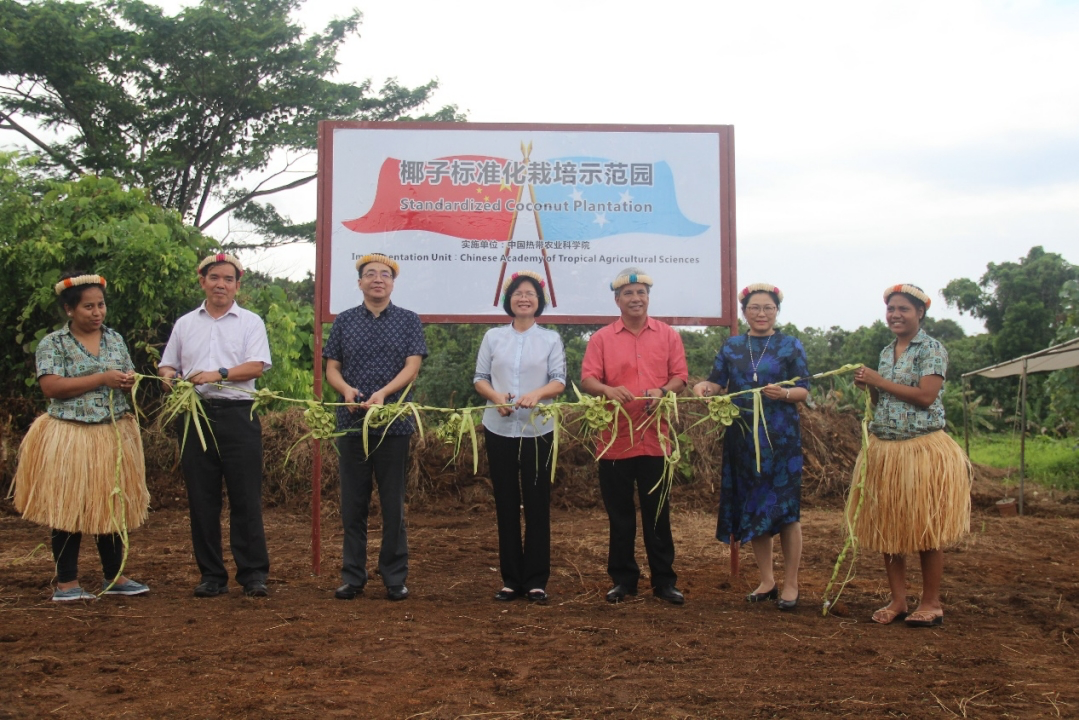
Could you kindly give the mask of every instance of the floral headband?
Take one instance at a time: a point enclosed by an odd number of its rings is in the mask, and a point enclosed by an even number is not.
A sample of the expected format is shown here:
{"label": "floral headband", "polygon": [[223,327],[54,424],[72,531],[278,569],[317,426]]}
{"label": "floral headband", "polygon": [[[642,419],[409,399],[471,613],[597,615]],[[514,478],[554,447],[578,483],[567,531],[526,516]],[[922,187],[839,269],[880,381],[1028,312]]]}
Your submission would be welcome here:
{"label": "floral headband", "polygon": [[896,293],[903,293],[913,297],[924,303],[927,310],[931,304],[931,299],[920,287],[910,284],[897,284],[886,289],[884,293],[884,300],[886,304],[890,296]]}
{"label": "floral headband", "polygon": [[638,283],[643,284],[649,287],[653,287],[653,281],[650,275],[634,273],[617,276],[610,284],[611,291],[617,291],[622,287],[629,284]]}
{"label": "floral headband", "polygon": [[747,286],[740,291],[738,300],[743,301],[752,294],[758,292],[774,293],[779,302],[783,302],[783,293],[779,288],[769,284],[763,283],[755,283]]}
{"label": "floral headband", "polygon": [[103,289],[108,284],[105,278],[96,274],[87,274],[63,279],[54,285],[54,290],[56,295],[60,295],[64,290],[73,287],[83,285],[100,285]]}
{"label": "floral headband", "polygon": [[389,257],[379,253],[367,254],[359,258],[356,262],[357,273],[365,265],[371,262],[378,262],[386,265],[392,270],[394,279],[398,276],[400,271],[398,263]]}
{"label": "floral headband", "polygon": [[224,253],[217,253],[208,256],[201,261],[198,266],[198,273],[202,274],[203,270],[210,265],[218,263],[228,263],[233,265],[237,271],[237,278],[242,277],[244,269],[238,258],[233,255]]}
{"label": "floral headband", "polygon": [[544,296],[545,302],[550,302],[550,298],[546,288],[545,282],[543,278],[539,273],[532,271],[525,270],[513,273],[504,283],[502,290],[502,299],[504,300],[509,288],[513,281],[521,277],[531,278],[537,282]]}

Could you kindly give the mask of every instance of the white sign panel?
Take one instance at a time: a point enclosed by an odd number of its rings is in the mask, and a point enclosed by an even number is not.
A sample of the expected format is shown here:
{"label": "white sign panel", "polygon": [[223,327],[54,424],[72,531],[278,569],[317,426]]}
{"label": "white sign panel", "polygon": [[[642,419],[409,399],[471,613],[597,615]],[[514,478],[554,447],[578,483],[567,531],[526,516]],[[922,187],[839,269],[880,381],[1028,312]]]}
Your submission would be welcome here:
{"label": "white sign panel", "polygon": [[321,189],[320,246],[329,312],[335,315],[361,302],[354,261],[373,251],[393,257],[402,268],[392,296],[395,303],[429,318],[457,321],[503,321],[500,280],[527,269],[547,277],[552,298],[543,320],[583,322],[618,315],[608,283],[625,267],[636,266],[654,279],[650,314],[656,317],[694,318],[713,323],[722,318],[726,299],[723,230],[720,128],[654,131],[509,127],[503,130],[456,125],[412,128],[403,123],[356,126],[328,123],[320,166],[328,184]]}

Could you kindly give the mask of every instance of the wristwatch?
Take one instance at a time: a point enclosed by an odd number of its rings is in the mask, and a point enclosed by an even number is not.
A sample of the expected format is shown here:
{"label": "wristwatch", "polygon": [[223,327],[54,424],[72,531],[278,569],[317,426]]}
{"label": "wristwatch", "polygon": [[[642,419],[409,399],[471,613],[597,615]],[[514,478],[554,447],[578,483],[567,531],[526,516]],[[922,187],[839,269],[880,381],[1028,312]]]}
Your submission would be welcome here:
{"label": "wristwatch", "polygon": [[226,367],[222,367],[218,369],[218,371],[223,381],[228,379],[229,370]]}

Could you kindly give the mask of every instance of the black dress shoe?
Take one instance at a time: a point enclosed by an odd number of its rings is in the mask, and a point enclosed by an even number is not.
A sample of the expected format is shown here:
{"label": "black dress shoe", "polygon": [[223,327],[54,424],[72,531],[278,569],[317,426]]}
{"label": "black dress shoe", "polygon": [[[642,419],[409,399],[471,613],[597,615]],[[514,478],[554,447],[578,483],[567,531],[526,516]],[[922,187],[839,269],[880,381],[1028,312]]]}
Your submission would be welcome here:
{"label": "black dress shoe", "polygon": [[503,588],[495,593],[494,598],[496,601],[507,602],[515,600],[518,596],[517,592],[509,588]]}
{"label": "black dress shoe", "polygon": [[390,601],[401,601],[407,599],[409,595],[409,592],[407,587],[403,585],[387,586],[387,596]]}
{"label": "black dress shoe", "polygon": [[784,611],[792,611],[796,609],[800,595],[800,592],[794,600],[790,600],[778,599],[776,604],[779,610]]}
{"label": "black dress shoe", "polygon": [[268,589],[264,581],[258,580],[253,580],[244,585],[243,591],[245,596],[250,597],[268,597]]}
{"label": "black dress shoe", "polygon": [[531,589],[526,596],[528,601],[533,602],[545,603],[548,599],[548,595],[544,589]]}
{"label": "black dress shoe", "polygon": [[622,585],[616,585],[608,591],[606,595],[607,602],[612,603],[618,603],[623,601],[628,596],[636,596],[638,591],[634,588],[632,589]]}
{"label": "black dress shoe", "polygon": [[194,591],[194,596],[203,598],[214,597],[225,594],[229,592],[227,584],[220,584],[214,581],[205,581],[197,585]]}
{"label": "black dress shoe", "polygon": [[346,583],[338,587],[334,593],[334,598],[342,600],[350,600],[355,599],[358,595],[363,593],[364,589],[364,585],[354,585]]}
{"label": "black dress shoe", "polygon": [[774,586],[770,591],[763,593],[751,593],[746,596],[746,602],[753,603],[757,603],[764,602],[768,600],[776,600],[778,596],[778,591],[777,586]]}
{"label": "black dress shoe", "polygon": [[654,596],[661,599],[676,605],[682,605],[685,601],[683,593],[678,590],[674,585],[667,585],[654,588],[653,593]]}

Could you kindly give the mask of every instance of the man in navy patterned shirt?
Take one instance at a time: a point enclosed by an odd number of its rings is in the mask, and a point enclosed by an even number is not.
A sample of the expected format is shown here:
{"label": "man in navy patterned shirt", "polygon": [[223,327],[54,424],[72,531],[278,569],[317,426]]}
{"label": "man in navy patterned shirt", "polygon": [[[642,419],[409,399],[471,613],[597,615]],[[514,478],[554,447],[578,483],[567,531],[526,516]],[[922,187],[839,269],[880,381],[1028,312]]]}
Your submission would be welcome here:
{"label": "man in navy patterned shirt", "polygon": [[348,433],[338,439],[341,487],[341,513],[344,530],[341,586],[334,592],[337,599],[352,600],[364,590],[368,577],[366,568],[368,520],[373,477],[378,486],[383,525],[378,567],[390,601],[407,599],[408,554],[404,502],[410,438],[415,429],[411,416],[400,418],[381,430],[369,429],[369,455],[364,452],[362,432],[364,414],[370,406],[396,402],[405,388],[416,379],[422,360],[428,353],[418,314],[392,304],[390,298],[400,267],[388,256],[374,254],[361,257],[356,264],[363,303],[336,316],[324,353],[327,382],[342,396],[343,402],[356,404],[337,409],[337,428]]}

